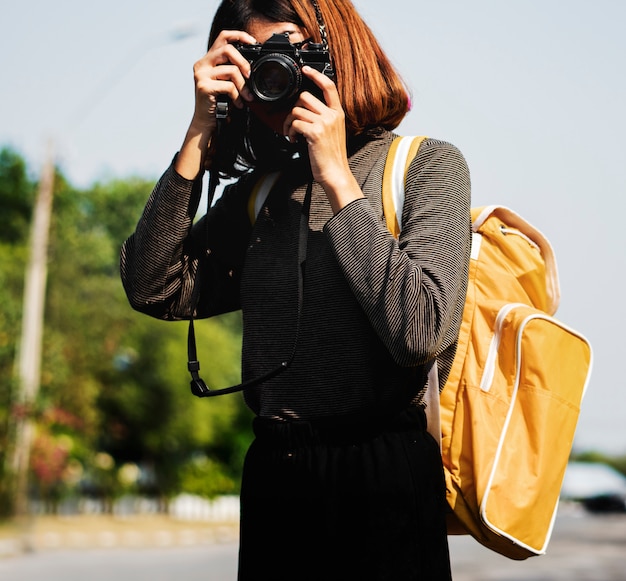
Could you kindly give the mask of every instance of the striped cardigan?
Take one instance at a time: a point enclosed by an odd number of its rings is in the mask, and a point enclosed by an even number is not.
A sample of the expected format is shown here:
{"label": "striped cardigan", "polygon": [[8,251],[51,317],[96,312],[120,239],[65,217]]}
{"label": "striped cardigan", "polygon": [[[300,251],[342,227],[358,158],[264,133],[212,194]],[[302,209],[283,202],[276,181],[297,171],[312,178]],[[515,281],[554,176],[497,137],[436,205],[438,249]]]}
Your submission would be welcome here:
{"label": "striped cardigan", "polygon": [[157,183],[135,231],[122,246],[121,277],[131,305],[139,311],[166,320],[188,319],[195,271],[201,258],[201,292],[197,313],[198,318],[238,309],[243,312],[242,379],[257,377],[288,358],[295,346],[293,361],[286,371],[245,394],[246,402],[255,413],[265,417],[314,420],[347,417],[365,418],[399,410],[420,399],[429,365],[437,357],[441,387],[450,371],[464,304],[470,248],[470,184],[468,168],[461,153],[452,144],[432,139],[425,140],[408,171],[401,238],[397,242],[387,230],[382,216],[381,187],[385,157],[394,134],[381,130],[349,156],[350,167],[365,195],[333,215],[322,187],[313,183],[298,337],[298,240],[302,203],[311,171],[298,159],[284,170],[252,227],[246,208],[256,176],[250,174],[227,188],[208,214],[192,225],[201,194],[202,180],[186,181],[170,167]]}

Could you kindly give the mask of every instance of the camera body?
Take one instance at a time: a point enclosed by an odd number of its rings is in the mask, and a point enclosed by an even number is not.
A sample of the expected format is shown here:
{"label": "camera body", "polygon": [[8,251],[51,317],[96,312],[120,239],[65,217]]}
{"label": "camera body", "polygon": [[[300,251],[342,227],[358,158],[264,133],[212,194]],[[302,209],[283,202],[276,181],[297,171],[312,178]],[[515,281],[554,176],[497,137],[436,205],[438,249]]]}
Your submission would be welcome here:
{"label": "camera body", "polygon": [[308,91],[321,98],[321,92],[318,86],[313,83],[302,74],[302,66],[309,66],[319,71],[334,80],[334,70],[331,63],[329,51],[321,44],[306,41],[294,44],[290,43],[288,33],[274,34],[263,44],[245,44],[239,43],[235,45],[239,52],[251,63],[251,73],[247,83],[254,96],[260,101],[288,106],[292,104],[301,92]]}

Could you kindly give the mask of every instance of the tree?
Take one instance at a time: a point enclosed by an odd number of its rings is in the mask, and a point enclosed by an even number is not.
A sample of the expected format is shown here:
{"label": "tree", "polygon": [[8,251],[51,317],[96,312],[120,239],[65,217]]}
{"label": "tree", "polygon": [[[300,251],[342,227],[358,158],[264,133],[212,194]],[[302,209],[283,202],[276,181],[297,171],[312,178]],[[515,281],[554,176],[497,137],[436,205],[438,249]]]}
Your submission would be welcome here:
{"label": "tree", "polygon": [[[20,336],[21,307],[29,225],[36,185],[28,176],[25,161],[14,151],[4,147],[0,152],[0,209],[0,277],[0,517],[9,514],[11,510],[11,468],[7,454],[10,449],[12,417],[12,399],[15,392],[14,369],[16,350],[16,338]],[[20,413],[20,409],[13,412]]]}
{"label": "tree", "polygon": [[17,244],[25,242],[28,237],[32,207],[36,189],[35,184],[28,176],[25,162],[14,150],[3,147],[0,151],[0,206],[3,210],[0,214],[0,241],[11,244]]}
{"label": "tree", "polygon": [[[191,395],[186,367],[186,324],[159,321],[133,311],[127,302],[119,276],[119,252],[122,242],[132,231],[154,182],[135,178],[98,183],[86,190],[75,189],[57,170],[50,232],[48,276],[40,390],[34,411],[36,434],[32,459],[33,491],[51,503],[78,486],[98,486],[101,494],[115,495],[129,466],[139,465],[150,478],[140,479],[140,486],[166,497],[185,489],[209,496],[237,490],[243,455],[250,439],[250,414],[239,395],[200,401]],[[12,413],[22,413],[12,404],[16,342],[20,334],[23,281],[30,218],[37,184],[29,179],[25,162],[12,150],[0,151],[0,199],[3,209],[1,219],[13,225],[0,233],[0,460],[0,511],[8,512],[9,467],[2,456],[10,440],[9,424]],[[236,313],[197,323],[198,346],[203,355],[203,375],[210,384],[219,387],[239,380],[241,322]]]}
{"label": "tree", "polygon": [[[213,471],[223,488],[207,482],[207,492],[234,492],[239,479],[240,461],[250,436],[240,434],[242,420],[249,414],[238,396],[209,401],[198,401],[190,394],[186,367],[186,323],[162,322],[132,311],[125,297],[119,276],[119,248],[131,232],[154,183],[145,180],[131,179],[98,184],[86,192],[76,191],[66,184],[56,193],[55,219],[51,241],[46,346],[47,358],[53,368],[42,383],[42,398],[84,420],[84,436],[91,451],[111,454],[117,466],[131,462],[151,469],[154,478],[150,484],[155,493],[166,496],[177,492],[182,485],[183,467],[201,456],[209,458],[220,469]],[[198,324],[198,340],[213,346],[215,364],[206,370],[207,379],[217,385],[239,381],[240,323],[238,317],[231,315]]]}

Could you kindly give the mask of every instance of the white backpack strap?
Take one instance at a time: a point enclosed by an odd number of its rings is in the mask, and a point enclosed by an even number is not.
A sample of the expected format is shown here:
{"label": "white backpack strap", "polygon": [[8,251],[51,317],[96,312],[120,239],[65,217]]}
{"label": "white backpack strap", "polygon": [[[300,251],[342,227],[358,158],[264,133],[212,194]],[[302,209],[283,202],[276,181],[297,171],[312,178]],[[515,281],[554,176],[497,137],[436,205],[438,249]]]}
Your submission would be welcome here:
{"label": "white backpack strap", "polygon": [[254,225],[255,221],[269,194],[280,176],[280,172],[277,171],[261,176],[252,189],[248,202],[248,212],[250,223]]}
{"label": "white backpack strap", "polygon": [[[383,210],[387,226],[394,237],[398,239],[402,226],[402,210],[404,205],[406,176],[410,165],[426,136],[405,136],[394,139],[389,150],[384,170],[382,194]],[[428,373],[426,390],[423,399],[427,421],[427,430],[441,447],[440,391],[437,361],[435,359]]]}
{"label": "white backpack strap", "polygon": [[402,228],[402,209],[404,205],[406,176],[411,162],[417,154],[420,145],[427,138],[424,136],[405,136],[394,139],[388,153],[384,171],[382,195],[383,199],[383,209],[388,229],[394,237],[398,238]]}

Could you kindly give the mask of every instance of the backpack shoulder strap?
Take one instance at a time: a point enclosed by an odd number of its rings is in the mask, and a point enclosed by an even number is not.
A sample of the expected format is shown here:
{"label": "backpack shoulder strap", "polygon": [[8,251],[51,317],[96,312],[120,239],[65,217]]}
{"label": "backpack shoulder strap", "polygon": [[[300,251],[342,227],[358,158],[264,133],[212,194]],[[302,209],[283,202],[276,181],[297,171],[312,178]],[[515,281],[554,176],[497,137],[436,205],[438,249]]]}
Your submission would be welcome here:
{"label": "backpack shoulder strap", "polygon": [[[410,164],[417,154],[419,147],[427,136],[404,136],[395,138],[390,147],[386,160],[383,177],[382,196],[383,211],[388,229],[397,240],[402,226],[402,212],[405,196],[405,181]],[[439,394],[438,367],[436,359],[431,366],[428,373],[427,388],[423,398],[427,420],[427,431],[434,437],[441,449],[441,428]]]}
{"label": "backpack shoulder strap", "polygon": [[402,226],[402,212],[405,196],[405,181],[410,164],[416,155],[422,142],[428,137],[424,136],[401,136],[394,139],[388,151],[383,177],[382,195],[383,211],[388,228],[394,237],[398,239]]}
{"label": "backpack shoulder strap", "polygon": [[280,175],[279,171],[273,172],[261,175],[252,188],[248,201],[248,214],[251,224],[254,225],[257,217],[269,194],[276,183]]}

